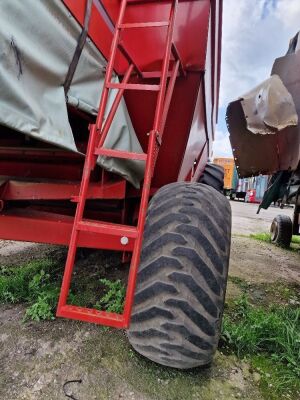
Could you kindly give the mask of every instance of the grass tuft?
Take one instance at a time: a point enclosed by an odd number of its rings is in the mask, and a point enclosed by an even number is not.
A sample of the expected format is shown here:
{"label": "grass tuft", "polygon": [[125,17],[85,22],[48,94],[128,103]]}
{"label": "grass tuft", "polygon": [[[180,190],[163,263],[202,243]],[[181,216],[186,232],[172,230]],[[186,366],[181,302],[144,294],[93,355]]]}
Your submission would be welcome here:
{"label": "grass tuft", "polygon": [[292,237],[292,243],[299,244],[300,244],[300,236],[299,235],[295,235],[293,236]]}
{"label": "grass tuft", "polygon": [[[26,303],[28,306],[25,313],[25,320],[31,319],[37,321],[54,319],[59,293],[63,267],[56,264],[52,261],[47,259],[43,259],[17,267],[2,267],[0,271],[0,303]],[[75,287],[69,294],[70,303],[85,306],[89,301],[89,306],[115,313],[122,313],[123,309],[125,294],[125,288],[120,280],[112,281],[105,279],[96,279],[94,291],[89,287]],[[96,285],[100,286],[100,293],[104,292],[103,296],[99,298],[96,291]]]}
{"label": "grass tuft", "polygon": [[249,303],[247,296],[244,294],[234,302],[234,306],[224,316],[222,330],[222,341],[226,348],[235,351],[239,357],[257,357],[257,355],[262,355],[274,363],[282,373],[278,375],[274,389],[280,391],[288,381],[295,388],[300,389],[299,379],[300,377],[300,311],[299,307],[287,306],[270,306],[266,309],[261,307],[255,307]]}
{"label": "grass tuft", "polygon": [[57,302],[59,292],[57,266],[49,258],[28,263],[19,267],[2,267],[0,274],[0,303],[28,303],[28,307],[25,314],[25,319],[40,320],[54,319],[54,313]]}
{"label": "grass tuft", "polygon": [[53,268],[53,264],[50,260],[47,259],[28,263],[17,268],[13,267],[2,267],[0,271],[0,302],[4,303],[8,302],[13,303],[27,302],[32,300],[49,279],[49,271]]}
{"label": "grass tuft", "polygon": [[[273,243],[271,241],[271,237],[270,233],[266,233],[262,232],[263,233],[250,234],[249,237],[253,239],[269,243]],[[292,237],[290,247],[286,249],[288,250],[295,251],[299,251],[300,249],[299,244],[300,246],[300,236],[294,235]]]}
{"label": "grass tuft", "polygon": [[258,233],[254,234],[250,234],[250,238],[251,238],[262,241],[271,243],[271,235],[268,233]]}

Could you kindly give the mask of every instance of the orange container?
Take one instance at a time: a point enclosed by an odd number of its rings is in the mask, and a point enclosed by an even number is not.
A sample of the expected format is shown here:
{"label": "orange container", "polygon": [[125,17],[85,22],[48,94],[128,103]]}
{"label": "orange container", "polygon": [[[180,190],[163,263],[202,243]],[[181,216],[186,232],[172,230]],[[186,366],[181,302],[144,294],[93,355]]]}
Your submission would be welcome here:
{"label": "orange container", "polygon": [[233,187],[234,164],[234,159],[232,158],[221,157],[213,159],[213,163],[222,166],[224,169],[224,189],[232,189]]}

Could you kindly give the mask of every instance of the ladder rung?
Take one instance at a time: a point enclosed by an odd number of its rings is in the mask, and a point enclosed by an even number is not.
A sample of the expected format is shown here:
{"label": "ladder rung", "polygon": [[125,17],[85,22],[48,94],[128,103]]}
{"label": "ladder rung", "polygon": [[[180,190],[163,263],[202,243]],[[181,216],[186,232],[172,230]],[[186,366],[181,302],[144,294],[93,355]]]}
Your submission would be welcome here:
{"label": "ladder rung", "polygon": [[138,160],[145,161],[147,158],[147,154],[143,153],[126,152],[126,151],[117,150],[102,148],[97,148],[95,151],[95,155],[105,156],[115,158],[125,159],[134,160]]}
{"label": "ladder rung", "polygon": [[[146,72],[142,72],[142,76],[145,80],[146,79],[161,78],[162,74],[161,71],[144,71]],[[170,70],[167,75],[168,79],[169,78],[172,76],[172,72]]]}
{"label": "ladder rung", "polygon": [[69,305],[65,305],[57,309],[57,316],[62,317],[84,321],[100,324],[106,325],[118,328],[126,328],[124,318],[122,314],[110,313],[112,312],[99,311],[95,309],[86,308],[77,306]]}
{"label": "ladder rung", "polygon": [[126,23],[120,24],[119,28],[122,29],[139,28],[156,27],[160,27],[169,26],[169,21],[161,21],[157,22],[149,22],[131,23]]}
{"label": "ladder rung", "polygon": [[[127,0],[127,5],[129,6],[133,5],[131,6],[137,5],[151,3],[169,3],[172,1],[170,0]],[[179,2],[192,1],[198,1],[196,0],[179,0]]]}
{"label": "ladder rung", "polygon": [[111,89],[116,89],[135,90],[154,91],[159,91],[160,89],[160,85],[148,84],[132,84],[112,83],[108,83],[106,86]]}
{"label": "ladder rung", "polygon": [[[138,231],[136,227],[125,225],[110,223],[101,222],[89,220],[81,220],[77,225],[77,230],[98,233],[102,233],[113,236],[117,236],[127,238],[137,238],[138,234]],[[124,243],[124,247],[125,245],[128,243]]]}

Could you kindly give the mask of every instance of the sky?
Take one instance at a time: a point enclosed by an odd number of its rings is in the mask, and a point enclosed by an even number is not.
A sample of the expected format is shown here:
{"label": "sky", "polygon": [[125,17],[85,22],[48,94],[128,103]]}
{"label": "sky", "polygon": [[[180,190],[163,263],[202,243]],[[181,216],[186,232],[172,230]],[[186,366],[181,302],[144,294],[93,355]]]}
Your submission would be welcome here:
{"label": "sky", "polygon": [[275,58],[280,57],[286,54],[290,40],[300,29],[300,0],[223,0],[223,27],[222,50],[221,79],[219,113],[218,122],[213,150],[213,156],[232,156],[228,133],[225,121],[226,108],[229,102],[236,99],[269,77],[273,63]]}

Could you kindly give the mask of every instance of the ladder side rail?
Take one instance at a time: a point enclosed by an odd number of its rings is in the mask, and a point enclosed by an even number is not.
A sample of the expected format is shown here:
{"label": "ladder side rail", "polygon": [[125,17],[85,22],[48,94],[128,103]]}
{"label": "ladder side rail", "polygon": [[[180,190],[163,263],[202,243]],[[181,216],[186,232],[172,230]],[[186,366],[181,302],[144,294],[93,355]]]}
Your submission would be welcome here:
{"label": "ladder side rail", "polygon": [[[99,142],[95,145],[99,148],[103,146],[111,125],[116,112],[121,101],[124,93],[125,88],[120,88],[122,89],[119,89],[117,94],[111,107],[111,109],[105,121],[102,129],[100,132],[100,137]],[[127,71],[123,78],[122,83],[125,85],[128,81],[130,77],[134,67],[132,63],[127,70]]]}
{"label": "ladder side rail", "polygon": [[178,4],[178,0],[173,0],[170,12],[170,24],[167,31],[167,43],[164,56],[162,68],[162,72],[160,84],[161,86],[161,91],[159,92],[155,114],[153,130],[157,133],[159,129],[165,97],[168,75],[171,55],[172,49],[172,42],[175,23],[176,13]]}
{"label": "ladder side rail", "polygon": [[[107,88],[107,84],[110,80],[113,72],[113,68],[120,34],[120,30],[116,29],[111,48],[110,55],[105,78],[105,84],[102,92],[99,109],[97,117],[96,124],[91,126],[90,133],[83,171],[81,187],[80,186],[79,200],[76,209],[71,235],[65,269],[62,282],[61,290],[58,303],[58,315],[61,308],[66,305],[69,292],[76,254],[79,231],[78,228],[78,223],[82,220],[89,186],[91,171],[94,167],[95,157],[94,150],[96,145],[97,135],[102,127],[105,112],[108,98],[109,89]],[[119,16],[117,24],[117,28],[122,23],[124,16],[127,3],[127,0],[122,0]]]}
{"label": "ladder side rail", "polygon": [[168,113],[174,89],[177,76],[178,72],[180,68],[180,62],[178,59],[177,61],[174,65],[171,77],[169,83],[165,98],[164,108],[163,110],[159,128],[159,132],[161,132],[161,137],[163,134],[164,130]]}
{"label": "ladder side rail", "polygon": [[179,68],[181,76],[186,76],[186,72],[184,68],[183,63],[177,48],[175,44],[176,43],[172,43],[172,53],[174,57],[174,59],[179,61]]}
{"label": "ladder side rail", "polygon": [[111,81],[113,73],[115,60],[119,41],[120,35],[120,31],[119,27],[122,23],[124,16],[127,4],[127,0],[122,0],[119,14],[111,47],[110,49],[109,60],[106,71],[105,78],[104,86],[101,97],[99,109],[96,121],[96,128],[97,132],[101,131],[104,119],[108,97],[109,91],[108,85]]}
{"label": "ladder side rail", "polygon": [[162,74],[160,82],[160,90],[158,94],[154,123],[153,128],[149,135],[149,139],[145,172],[139,212],[137,229],[139,233],[135,243],[129,272],[124,311],[124,321],[125,327],[129,327],[131,314],[133,304],[137,275],[137,271],[140,260],[144,229],[150,192],[153,173],[159,147],[157,136],[161,121],[168,76],[171,55],[172,41],[178,0],[173,0],[170,12],[170,25],[168,26],[167,37],[167,41],[162,68]]}

